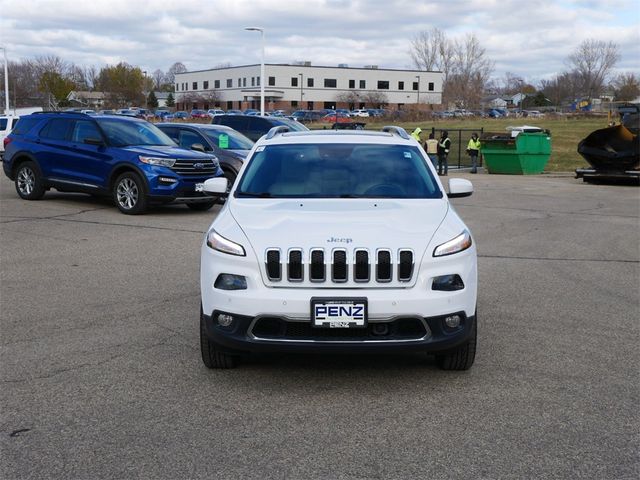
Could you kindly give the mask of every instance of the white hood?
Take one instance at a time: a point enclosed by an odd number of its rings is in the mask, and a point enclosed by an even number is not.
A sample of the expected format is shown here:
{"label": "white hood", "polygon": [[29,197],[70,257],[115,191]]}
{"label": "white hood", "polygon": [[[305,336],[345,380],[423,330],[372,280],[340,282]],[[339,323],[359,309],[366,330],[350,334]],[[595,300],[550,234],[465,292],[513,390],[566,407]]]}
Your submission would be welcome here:
{"label": "white hood", "polygon": [[374,252],[376,248],[401,249],[412,249],[419,259],[447,213],[448,203],[445,199],[421,199],[396,201],[392,199],[247,199],[237,200],[229,204],[230,212],[247,237],[258,258],[263,259],[267,248],[278,248],[284,251],[290,248],[301,248],[307,252],[311,248],[344,248],[351,250],[358,248],[367,248]]}

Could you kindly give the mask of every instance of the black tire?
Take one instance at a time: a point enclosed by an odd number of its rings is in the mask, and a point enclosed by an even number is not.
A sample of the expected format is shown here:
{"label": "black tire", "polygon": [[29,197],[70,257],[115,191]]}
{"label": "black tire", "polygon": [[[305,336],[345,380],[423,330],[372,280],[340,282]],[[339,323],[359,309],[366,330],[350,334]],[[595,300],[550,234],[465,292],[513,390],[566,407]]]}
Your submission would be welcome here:
{"label": "black tire", "polygon": [[188,208],[194,211],[206,211],[213,207],[217,202],[217,200],[212,200],[212,201],[196,203],[188,203],[186,204]]}
{"label": "black tire", "polygon": [[458,370],[456,371],[468,370],[474,364],[477,342],[477,314],[475,320],[471,338],[463,344],[442,354],[436,356],[436,362],[439,368],[443,370]]}
{"label": "black tire", "polygon": [[39,168],[37,166],[33,161],[25,161],[19,165],[16,171],[14,183],[17,193],[22,199],[29,200],[39,200],[44,196],[45,190]]}
{"label": "black tire", "polygon": [[225,177],[227,180],[227,189],[225,194],[218,196],[217,203],[224,204],[226,201],[237,176],[237,172],[230,170],[224,170],[223,172]]}
{"label": "black tire", "polygon": [[206,367],[210,369],[231,369],[236,367],[238,363],[238,356],[230,354],[221,349],[218,345],[210,341],[206,335],[204,321],[204,317],[201,305],[200,310],[200,339],[202,360]]}
{"label": "black tire", "polygon": [[145,184],[137,174],[133,172],[125,172],[118,176],[113,185],[112,195],[115,203],[118,208],[122,213],[131,215],[142,214],[146,212],[148,206],[148,202]]}

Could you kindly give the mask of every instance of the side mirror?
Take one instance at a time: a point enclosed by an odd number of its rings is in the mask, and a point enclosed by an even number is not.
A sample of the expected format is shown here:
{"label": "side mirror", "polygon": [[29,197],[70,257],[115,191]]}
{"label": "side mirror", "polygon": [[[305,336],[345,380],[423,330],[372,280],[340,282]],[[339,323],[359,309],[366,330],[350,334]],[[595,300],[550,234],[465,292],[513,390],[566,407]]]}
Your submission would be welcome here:
{"label": "side mirror", "polygon": [[91,145],[102,146],[104,146],[104,142],[102,139],[96,138],[92,138],[88,137],[90,138],[85,138],[83,141],[83,143]]}
{"label": "side mirror", "polygon": [[448,198],[454,198],[467,197],[473,194],[473,186],[471,182],[465,179],[453,178],[448,181],[449,189]]}
{"label": "side mirror", "polygon": [[204,192],[216,194],[222,194],[226,193],[228,181],[225,177],[216,177],[208,179],[204,182],[203,189]]}
{"label": "side mirror", "polygon": [[205,152],[205,148],[202,144],[198,143],[195,143],[191,145],[191,149],[196,151]]}

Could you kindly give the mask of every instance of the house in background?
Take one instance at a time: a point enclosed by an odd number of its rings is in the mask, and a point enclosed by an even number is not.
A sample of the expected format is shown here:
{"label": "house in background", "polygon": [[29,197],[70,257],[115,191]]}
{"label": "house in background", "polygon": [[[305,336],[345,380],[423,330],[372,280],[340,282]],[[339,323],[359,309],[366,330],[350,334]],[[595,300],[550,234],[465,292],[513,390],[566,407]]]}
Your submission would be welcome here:
{"label": "house in background", "polygon": [[80,91],[71,91],[67,96],[70,106],[84,107],[88,109],[93,109],[95,110],[103,108],[105,98],[105,94],[102,92]]}

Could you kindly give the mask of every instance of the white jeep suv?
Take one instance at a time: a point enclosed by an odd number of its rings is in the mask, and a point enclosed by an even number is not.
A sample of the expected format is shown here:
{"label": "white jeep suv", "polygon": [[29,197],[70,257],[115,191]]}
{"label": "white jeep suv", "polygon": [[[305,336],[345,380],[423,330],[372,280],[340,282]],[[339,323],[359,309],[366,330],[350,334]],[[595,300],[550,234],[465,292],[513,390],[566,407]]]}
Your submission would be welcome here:
{"label": "white jeep suv", "polygon": [[[382,132],[364,131],[324,131],[290,132],[283,126],[274,128],[253,146],[224,206],[206,233],[201,252],[201,312],[200,327],[202,358],[208,368],[231,368],[245,352],[328,352],[355,353],[421,351],[434,354],[439,367],[449,370],[466,370],[474,363],[476,344],[477,257],[472,235],[450,204],[449,198],[472,195],[473,187],[466,179],[450,179],[447,194],[423,148],[400,127],[385,127]],[[207,179],[203,190],[213,193],[226,192],[226,178]]]}

